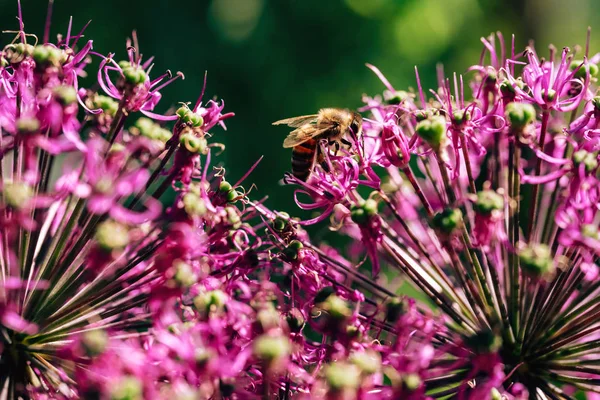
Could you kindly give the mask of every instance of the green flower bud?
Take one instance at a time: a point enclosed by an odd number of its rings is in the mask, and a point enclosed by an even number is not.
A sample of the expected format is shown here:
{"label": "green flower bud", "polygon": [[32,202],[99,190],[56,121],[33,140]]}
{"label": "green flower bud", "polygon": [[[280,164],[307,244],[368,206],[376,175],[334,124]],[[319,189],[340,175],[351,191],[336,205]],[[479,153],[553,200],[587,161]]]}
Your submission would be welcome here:
{"label": "green flower bud", "polygon": [[436,229],[442,233],[446,235],[451,235],[458,228],[462,227],[463,222],[462,213],[460,209],[450,209],[448,208],[436,214],[435,214],[432,220],[432,226]]}
{"label": "green flower bud", "polygon": [[143,390],[142,383],[136,378],[132,376],[124,376],[115,383],[110,386],[110,400],[143,400]]}
{"label": "green flower bud", "polygon": [[500,392],[495,388],[492,388],[490,392],[491,400],[502,400],[502,396]]}
{"label": "green flower bud", "polygon": [[528,274],[536,277],[550,275],[554,272],[555,267],[550,248],[546,245],[542,244],[533,244],[519,250],[518,255],[521,268]]}
{"label": "green flower bud", "polygon": [[29,201],[30,201],[34,194],[33,189],[27,184],[23,182],[5,182],[2,191],[6,205],[16,209],[19,209],[26,206]]}
{"label": "green flower bud", "polygon": [[591,172],[598,167],[598,155],[595,153],[591,153],[584,150],[579,150],[573,154],[573,159],[576,165],[584,164],[587,172]]}
{"label": "green flower bud", "polygon": [[501,348],[502,344],[502,339],[493,332],[489,330],[483,330],[485,331],[478,332],[465,339],[465,344],[477,354],[495,353]]}
{"label": "green flower bud", "polygon": [[42,45],[38,45],[33,49],[32,56],[34,60],[37,64],[41,64],[46,63],[49,59],[50,55],[49,46]]}
{"label": "green flower bud", "polygon": [[407,374],[402,377],[402,384],[404,388],[411,392],[415,391],[420,387],[422,382],[420,377],[416,374]]}
{"label": "green flower bud", "polygon": [[40,129],[40,122],[34,117],[21,117],[16,122],[16,126],[19,133],[34,133]]}
{"label": "green flower bud", "polygon": [[500,85],[500,89],[501,93],[505,96],[511,96],[515,94],[516,90],[508,79],[504,79]]}
{"label": "green flower bud", "polygon": [[270,305],[265,306],[257,312],[256,319],[259,323],[263,331],[265,332],[272,328],[274,328],[278,326],[280,322],[280,314],[270,303],[266,303]]}
{"label": "green flower bud", "polygon": [[174,267],[176,272],[173,277],[174,281],[179,285],[177,286],[186,288],[192,286],[197,281],[197,277],[190,265],[182,261],[176,261]]}
{"label": "green flower bud", "polygon": [[196,194],[191,192],[188,192],[183,197],[183,202],[184,208],[187,214],[191,216],[202,216],[206,214],[207,210],[206,204],[203,199]]}
{"label": "green flower bud", "polygon": [[147,79],[147,74],[141,67],[129,65],[123,68],[122,71],[125,82],[132,85],[136,85],[143,84]]}
{"label": "green flower bud", "polygon": [[407,310],[405,301],[398,297],[393,297],[388,300],[386,304],[386,320],[392,323],[396,322],[401,316],[405,314]]}
{"label": "green flower bud", "polygon": [[283,232],[288,226],[288,221],[285,219],[278,216],[271,222],[271,226],[275,232]]}
{"label": "green flower bud", "polygon": [[184,119],[186,116],[186,115],[190,113],[191,111],[187,105],[183,105],[185,106],[181,106],[176,112],[180,119]]}
{"label": "green flower bud", "polygon": [[253,344],[253,349],[254,353],[260,360],[269,364],[285,359],[289,354],[291,350],[291,346],[288,338],[281,336],[262,335],[255,340]]}
{"label": "green flower bud", "polygon": [[378,206],[377,202],[373,199],[370,198],[365,201],[361,201],[358,205],[352,205],[351,210],[351,217],[353,221],[358,224],[363,224],[368,222],[371,217],[377,214],[378,210]]}
{"label": "green flower bud", "polygon": [[496,192],[492,190],[484,190],[477,193],[477,199],[474,205],[474,210],[480,214],[489,215],[495,211],[500,211],[504,209],[504,199],[501,195]]}
{"label": "green flower bud", "polygon": [[384,100],[387,104],[392,105],[396,105],[401,103],[405,100],[409,98],[410,98],[410,94],[408,92],[404,91],[395,91],[393,92],[388,90],[383,93]]}
{"label": "green flower bud", "polygon": [[352,312],[348,305],[346,301],[336,295],[330,295],[321,305],[322,309],[328,312],[331,317],[337,320],[343,320],[351,316]]}
{"label": "green flower bud", "polygon": [[326,366],[324,372],[325,378],[332,391],[350,390],[348,389],[356,390],[360,385],[360,370],[356,365],[345,362],[336,362]]}
{"label": "green flower bud", "polygon": [[316,295],[314,299],[314,304],[318,304],[324,302],[327,298],[335,293],[335,289],[331,286],[327,286],[323,288],[316,294]]}
{"label": "green flower bud", "polygon": [[592,102],[596,110],[600,110],[600,96],[595,96],[592,100]]}
{"label": "green flower bud", "polygon": [[282,252],[287,261],[291,261],[295,260],[298,258],[299,250],[301,250],[304,246],[301,241],[296,240],[292,240],[288,245]]}
{"label": "green flower bud", "polygon": [[521,129],[527,125],[535,120],[536,115],[535,108],[531,104],[525,103],[520,103],[512,102],[507,105],[505,109],[505,113],[509,123],[515,129]]}
{"label": "green flower bud", "polygon": [[542,98],[546,101],[550,102],[554,100],[556,96],[556,91],[553,89],[545,89],[543,90],[542,91]]}
{"label": "green flower bud", "polygon": [[233,229],[238,229],[240,228],[242,224],[241,222],[241,218],[238,211],[235,207],[231,206],[227,206],[226,209],[228,220]]}
{"label": "green flower bud", "polygon": [[198,137],[191,133],[185,133],[181,135],[179,140],[181,145],[185,147],[189,152],[195,154],[199,153],[202,154],[206,151],[207,147],[207,140],[203,137]]}
{"label": "green flower bud", "polygon": [[63,86],[58,86],[53,89],[53,92],[59,102],[63,105],[69,105],[75,103],[77,100],[77,93],[73,86],[61,85]]}
{"label": "green flower bud", "polygon": [[193,127],[200,127],[204,124],[204,120],[202,116],[199,114],[194,113],[190,113],[190,122],[191,122]]}
{"label": "green flower bud", "polygon": [[359,367],[361,371],[365,374],[371,374],[375,373],[380,370],[381,364],[381,358],[380,354],[376,352],[371,350],[360,352],[354,352],[350,357],[350,361],[355,365]]}
{"label": "green flower bud", "polygon": [[107,96],[101,95],[95,95],[93,102],[94,108],[99,108],[103,110],[105,114],[110,116],[114,116],[118,110],[118,103],[113,99]]}
{"label": "green flower bud", "polygon": [[297,333],[301,331],[305,323],[305,319],[301,311],[297,308],[292,308],[288,313],[286,320],[289,327],[291,331]]}
{"label": "green flower bud", "polygon": [[226,193],[232,190],[232,186],[228,182],[223,180],[220,184],[219,186],[219,190],[220,192],[224,192]]}
{"label": "green flower bud", "polygon": [[447,140],[446,133],[446,119],[442,116],[433,116],[418,123],[415,129],[417,134],[436,151],[440,150]]}
{"label": "green flower bud", "polygon": [[96,231],[95,238],[99,246],[105,250],[109,251],[116,250],[122,250],[129,244],[129,233],[127,227],[114,221],[106,221],[99,224],[99,225]]}
{"label": "green flower bud", "polygon": [[87,331],[82,336],[82,340],[81,342],[86,353],[90,357],[94,357],[99,355],[103,353],[109,341],[109,337],[105,330],[99,329],[95,330]]}
{"label": "green flower bud", "polygon": [[452,119],[453,123],[458,125],[462,124],[467,121],[470,121],[471,117],[470,113],[460,110],[453,112]]}
{"label": "green flower bud", "polygon": [[205,314],[214,313],[223,309],[226,303],[228,298],[226,294],[220,290],[216,289],[214,290],[205,292],[198,295],[194,297],[193,302],[195,308],[200,312]]}
{"label": "green flower bud", "polygon": [[591,224],[583,224],[581,228],[582,235],[589,238],[596,239],[600,239],[600,234],[597,227],[595,225]]}
{"label": "green flower bud", "polygon": [[587,66],[583,65],[583,60],[573,60],[570,65],[570,70],[573,71],[581,66],[577,72],[575,73],[575,77],[578,78],[585,79],[587,70],[589,71],[590,77],[594,77],[598,74],[599,70],[597,64],[592,63],[588,63]]}

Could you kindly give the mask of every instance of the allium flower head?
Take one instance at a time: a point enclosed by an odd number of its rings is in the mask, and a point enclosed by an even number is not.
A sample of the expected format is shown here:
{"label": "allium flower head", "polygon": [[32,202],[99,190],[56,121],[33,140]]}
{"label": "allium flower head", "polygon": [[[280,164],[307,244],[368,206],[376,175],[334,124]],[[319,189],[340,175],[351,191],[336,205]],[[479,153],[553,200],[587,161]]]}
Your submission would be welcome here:
{"label": "allium flower head", "polygon": [[[248,181],[259,160],[242,177],[230,177],[217,157],[224,147],[216,141],[228,117],[223,100],[204,101],[204,88],[195,103],[184,102],[161,115],[161,92],[184,75],[153,71],[151,58],[142,58],[135,32],[122,53],[99,54],[71,28],[53,44],[47,26],[42,42],[25,32],[19,6],[19,26],[13,41],[3,46],[0,61],[0,398],[196,399],[529,399],[567,399],[598,394],[598,258],[600,254],[598,158],[599,97],[595,96],[598,56],[574,55],[567,49],[542,61],[532,48],[507,54],[501,34],[482,39],[486,55],[465,76],[444,77],[440,69],[439,87],[426,96],[417,75],[417,92],[396,90],[377,68],[369,65],[386,87],[383,94],[365,98],[363,128],[336,149],[324,140],[318,142],[320,158],[305,182],[286,175],[284,182],[295,187],[296,205],[317,214],[304,221],[268,208],[265,199],[254,201]],[[323,225],[351,239],[348,249],[314,244],[304,226]],[[408,281],[421,292],[419,301],[401,294]],[[98,81],[87,89],[79,81],[86,73]]]}

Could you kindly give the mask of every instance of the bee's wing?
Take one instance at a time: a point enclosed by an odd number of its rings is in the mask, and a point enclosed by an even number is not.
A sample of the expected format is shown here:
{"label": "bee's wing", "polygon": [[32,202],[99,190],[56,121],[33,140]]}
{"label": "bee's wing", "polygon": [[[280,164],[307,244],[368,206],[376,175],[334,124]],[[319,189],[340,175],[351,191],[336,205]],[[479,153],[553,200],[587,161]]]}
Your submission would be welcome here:
{"label": "bee's wing", "polygon": [[297,128],[310,123],[316,122],[318,114],[314,114],[312,115],[308,115],[289,118],[273,122],[273,125],[279,125],[284,124],[293,127]]}
{"label": "bee's wing", "polygon": [[306,124],[293,131],[288,135],[284,141],[283,146],[285,148],[289,148],[294,147],[307,141],[310,139],[323,133],[330,129],[330,127],[318,127],[312,124]]}

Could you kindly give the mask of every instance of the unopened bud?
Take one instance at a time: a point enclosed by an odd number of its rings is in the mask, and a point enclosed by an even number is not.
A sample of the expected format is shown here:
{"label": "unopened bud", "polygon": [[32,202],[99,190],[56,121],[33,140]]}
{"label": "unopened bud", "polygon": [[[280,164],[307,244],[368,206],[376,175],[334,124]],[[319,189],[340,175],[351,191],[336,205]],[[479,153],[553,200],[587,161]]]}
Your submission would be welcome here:
{"label": "unopened bud", "polygon": [[123,225],[114,221],[107,221],[100,224],[97,229],[95,237],[98,244],[103,249],[108,251],[117,250],[121,250],[127,246],[129,242],[129,233],[127,228]]}
{"label": "unopened bud", "polygon": [[554,272],[555,267],[550,248],[546,245],[542,244],[532,244],[519,250],[518,255],[521,268],[528,274],[537,277],[550,275]]}
{"label": "unopened bud", "polygon": [[435,150],[440,150],[447,139],[446,134],[446,119],[442,116],[433,116],[418,123],[415,129],[417,134],[430,146]]}

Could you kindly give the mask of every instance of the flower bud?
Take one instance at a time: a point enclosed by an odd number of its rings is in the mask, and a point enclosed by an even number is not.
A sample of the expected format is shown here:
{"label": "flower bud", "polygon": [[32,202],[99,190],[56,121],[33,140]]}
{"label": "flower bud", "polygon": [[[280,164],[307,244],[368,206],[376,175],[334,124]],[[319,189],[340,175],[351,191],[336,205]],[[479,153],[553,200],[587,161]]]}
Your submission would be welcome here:
{"label": "flower bud", "polygon": [[180,287],[186,288],[192,286],[197,280],[197,276],[194,272],[192,267],[188,264],[180,260],[176,260],[174,264],[175,272],[173,279],[177,284]]}
{"label": "flower bud", "polygon": [[600,240],[600,234],[597,227],[595,225],[591,224],[583,224],[581,227],[581,232],[584,237],[591,238],[596,240]]}
{"label": "flower bud", "polygon": [[235,207],[231,206],[227,206],[225,209],[227,213],[228,221],[232,228],[234,229],[238,229],[242,226],[241,218],[238,211]]}
{"label": "flower bud", "polygon": [[383,93],[383,97],[386,104],[391,105],[396,105],[401,103],[405,100],[409,98],[410,98],[410,94],[408,92],[404,91],[391,91],[387,90]]}
{"label": "flower bud", "polygon": [[233,189],[230,183],[224,180],[220,182],[219,188],[219,192],[225,195],[226,198],[228,202],[235,202],[235,200],[239,197],[239,193],[237,191]]}
{"label": "flower bud", "polygon": [[192,112],[191,111],[187,105],[184,105],[177,109],[176,114],[180,119],[184,119],[188,113]]}
{"label": "flower bud", "polygon": [[292,240],[288,245],[282,252],[286,260],[291,261],[295,261],[298,257],[299,251],[304,247],[303,243],[297,240]]}
{"label": "flower bud", "polygon": [[496,211],[500,211],[504,209],[504,200],[503,196],[492,190],[484,190],[477,193],[477,199],[474,204],[474,208],[477,213],[484,215],[489,215]]}
{"label": "flower bud", "polygon": [[517,129],[521,129],[527,125],[535,120],[536,115],[535,108],[531,104],[527,103],[520,103],[512,102],[507,105],[505,109],[505,113],[506,117],[512,128]]}
{"label": "flower bud", "polygon": [[114,221],[106,221],[98,225],[95,236],[97,242],[100,247],[108,251],[125,249],[129,242],[129,233],[127,227]]}
{"label": "flower bud", "polygon": [[402,387],[407,390],[407,391],[412,392],[416,391],[421,385],[422,382],[420,377],[416,374],[408,374],[403,376],[402,377]]}
{"label": "flower bud", "polygon": [[381,364],[381,358],[380,354],[372,350],[368,350],[361,352],[355,352],[350,356],[350,360],[354,365],[358,366],[363,373],[369,375],[375,373],[380,370]]}
{"label": "flower bud", "polygon": [[386,320],[392,323],[396,322],[400,317],[406,313],[407,309],[406,302],[402,298],[396,297],[392,297],[387,301],[386,306]]}
{"label": "flower bud", "polygon": [[271,227],[275,232],[280,233],[284,232],[286,229],[290,227],[289,218],[291,217],[286,213],[281,213],[280,212],[281,216],[276,216],[271,223]]}
{"label": "flower bud", "polygon": [[86,353],[90,357],[94,357],[99,355],[103,353],[107,346],[109,341],[109,337],[105,330],[100,329],[96,329],[83,333],[81,341],[83,347]]}
{"label": "flower bud", "polygon": [[118,110],[118,102],[111,98],[107,96],[101,95],[95,95],[93,101],[93,108],[97,108],[102,109],[104,113],[110,116],[114,116]]}
{"label": "flower bud", "polygon": [[204,124],[204,120],[202,116],[200,114],[194,113],[190,113],[190,121],[193,127],[200,127]]}
{"label": "flower bud", "polygon": [[330,296],[334,294],[335,294],[335,289],[331,286],[327,286],[323,288],[316,294],[316,295],[314,299],[314,304],[318,304],[323,302]]}
{"label": "flower bud", "polygon": [[352,312],[348,305],[346,301],[336,295],[329,295],[325,301],[321,303],[321,307],[323,310],[328,312],[331,317],[337,320],[343,320],[351,316]]}
{"label": "flower bud", "polygon": [[502,400],[502,396],[501,394],[496,388],[492,388],[490,392],[490,394],[491,400]]}
{"label": "flower bud", "polygon": [[462,213],[460,209],[457,208],[453,209],[447,208],[442,211],[434,215],[432,222],[432,226],[437,230],[445,235],[450,235],[455,232],[458,228],[462,227],[463,222]]}
{"label": "flower bud", "polygon": [[195,193],[189,192],[184,195],[182,201],[183,201],[184,209],[187,214],[191,216],[202,216],[206,214],[207,208],[204,200],[199,196]]}
{"label": "flower bud", "polygon": [[585,150],[579,150],[573,154],[573,160],[576,165],[584,164],[587,172],[591,172],[595,170],[598,166],[598,155],[595,153],[591,153]]}
{"label": "flower bud", "polygon": [[75,103],[77,100],[77,92],[72,86],[62,85],[53,88],[53,92],[58,102],[65,106]]}
{"label": "flower bud", "polygon": [[198,295],[194,297],[193,302],[195,308],[200,312],[205,314],[214,313],[223,309],[227,301],[228,297],[223,291],[216,289],[214,290],[205,292]]}
{"label": "flower bud", "polygon": [[256,319],[260,325],[262,332],[266,332],[273,328],[278,327],[280,322],[280,314],[270,303],[266,303],[268,304],[258,311],[256,315]]}
{"label": "flower bud", "polygon": [[190,153],[197,154],[204,154],[207,148],[207,140],[203,137],[198,137],[191,133],[185,133],[180,136],[179,140],[181,145],[185,147]]}
{"label": "flower bud", "polygon": [[469,337],[465,339],[465,344],[472,350],[477,354],[482,354],[495,353],[501,348],[502,344],[502,339],[493,332],[489,330],[482,330],[484,331],[477,332]]}
{"label": "flower bud", "polygon": [[415,129],[417,134],[433,149],[437,151],[441,149],[447,140],[446,131],[446,119],[442,116],[433,116],[418,123]]}
{"label": "flower bud", "polygon": [[358,205],[352,205],[351,210],[351,215],[352,221],[358,224],[363,224],[368,222],[371,217],[377,214],[378,210],[378,206],[377,202],[373,199],[370,198],[365,201],[361,201]]}
{"label": "flower bud", "polygon": [[122,69],[122,73],[126,83],[132,85],[136,85],[143,84],[148,79],[146,72],[140,67],[136,65],[133,65],[127,61],[123,61],[119,63]]}
{"label": "flower bud", "polygon": [[283,336],[262,335],[255,340],[253,346],[254,355],[262,361],[268,364],[272,364],[287,358],[290,352],[291,348],[288,338]]}
{"label": "flower bud", "polygon": [[110,386],[110,400],[143,400],[143,390],[142,383],[136,378],[132,376],[123,376],[116,382]]}
{"label": "flower bud", "polygon": [[518,250],[518,255],[521,267],[525,273],[535,277],[545,276],[553,274],[555,267],[550,248],[544,244],[532,244]]}
{"label": "flower bud", "polygon": [[355,390],[360,386],[360,370],[356,365],[345,362],[336,362],[326,366],[324,373],[326,381],[332,391]]}
{"label": "flower bud", "polygon": [[21,117],[16,122],[17,131],[22,134],[33,133],[40,129],[40,123],[37,118],[33,117]]}
{"label": "flower bud", "polygon": [[586,77],[586,72],[590,71],[589,72],[590,77],[594,77],[598,74],[599,70],[598,66],[594,63],[590,63],[582,65],[584,61],[582,60],[573,60],[570,65],[570,70],[573,71],[580,67],[578,71],[574,74],[576,78],[585,79]]}
{"label": "flower bud", "polygon": [[5,182],[2,191],[3,195],[6,205],[16,209],[19,209],[27,205],[27,204],[34,195],[33,189],[27,184],[23,182]]}
{"label": "flower bud", "polygon": [[297,308],[292,308],[288,313],[286,320],[289,327],[292,332],[299,333],[303,329],[305,322],[304,316],[301,311]]}

